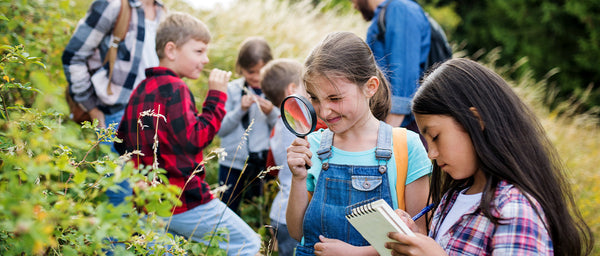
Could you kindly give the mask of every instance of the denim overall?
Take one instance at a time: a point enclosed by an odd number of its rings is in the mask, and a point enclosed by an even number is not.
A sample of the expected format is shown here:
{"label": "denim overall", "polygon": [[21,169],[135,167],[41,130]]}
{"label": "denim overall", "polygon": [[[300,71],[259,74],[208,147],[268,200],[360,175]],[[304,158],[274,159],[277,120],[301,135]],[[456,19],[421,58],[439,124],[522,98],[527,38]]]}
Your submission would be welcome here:
{"label": "denim overall", "polygon": [[304,246],[299,243],[296,249],[296,255],[314,255],[314,246],[319,240],[319,235],[340,240],[356,246],[368,246],[369,244],[356,229],[354,229],[344,216],[346,207],[359,202],[370,199],[384,199],[388,204],[393,205],[391,193],[388,180],[387,163],[392,154],[392,126],[380,121],[375,156],[378,161],[378,166],[365,166],[330,164],[328,162],[332,154],[331,150],[333,138],[333,134],[329,129],[323,132],[320,146],[317,152],[322,163],[322,169],[317,181],[313,196],[305,213],[303,224]]}

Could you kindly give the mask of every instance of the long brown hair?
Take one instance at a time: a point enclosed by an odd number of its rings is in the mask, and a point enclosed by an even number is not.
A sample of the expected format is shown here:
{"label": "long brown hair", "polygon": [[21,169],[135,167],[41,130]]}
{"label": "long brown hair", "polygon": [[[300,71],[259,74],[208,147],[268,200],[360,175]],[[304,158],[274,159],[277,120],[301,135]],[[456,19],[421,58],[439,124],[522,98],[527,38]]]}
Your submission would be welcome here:
{"label": "long brown hair", "polygon": [[333,76],[345,78],[351,82],[362,88],[372,76],[376,76],[380,81],[378,89],[374,96],[370,100],[369,104],[372,114],[379,120],[384,120],[391,108],[391,97],[389,83],[381,71],[376,64],[373,54],[367,44],[360,38],[354,34],[349,32],[335,32],[329,34],[320,44],[315,47],[305,61],[305,69],[303,75],[303,81],[309,94],[314,92],[319,85],[314,82],[315,78],[322,77],[328,78]]}
{"label": "long brown hair", "polygon": [[[543,212],[537,212],[541,219],[546,219],[546,228],[551,238],[555,255],[585,255],[591,252],[594,239],[589,228],[585,223],[575,204],[568,181],[565,174],[566,169],[536,116],[503,79],[493,71],[474,61],[466,59],[453,59],[444,63],[425,77],[412,102],[412,110],[414,114],[450,116],[464,128],[470,136],[483,172],[487,180],[482,196],[480,206],[482,213],[497,225],[499,219],[492,214],[494,193],[500,181],[506,181],[533,198],[539,203]],[[472,182],[472,177],[465,180],[454,180],[434,164],[431,180],[430,200],[439,205],[443,194],[456,191]],[[480,119],[476,118],[471,111],[471,106],[477,109]],[[485,128],[481,129],[480,121],[483,121]]]}

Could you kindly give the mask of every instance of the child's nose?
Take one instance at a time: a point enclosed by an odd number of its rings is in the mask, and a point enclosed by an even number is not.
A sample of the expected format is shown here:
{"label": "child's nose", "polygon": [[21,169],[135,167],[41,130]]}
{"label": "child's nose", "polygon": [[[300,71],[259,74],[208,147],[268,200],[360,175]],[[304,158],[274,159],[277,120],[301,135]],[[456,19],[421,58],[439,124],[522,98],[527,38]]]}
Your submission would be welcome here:
{"label": "child's nose", "polygon": [[432,143],[428,143],[428,157],[430,160],[434,160],[438,157],[438,153],[437,149]]}
{"label": "child's nose", "polygon": [[326,117],[331,113],[331,109],[326,105],[328,104],[318,104],[318,106],[315,106],[317,112],[320,118],[321,117],[322,119],[326,119]]}

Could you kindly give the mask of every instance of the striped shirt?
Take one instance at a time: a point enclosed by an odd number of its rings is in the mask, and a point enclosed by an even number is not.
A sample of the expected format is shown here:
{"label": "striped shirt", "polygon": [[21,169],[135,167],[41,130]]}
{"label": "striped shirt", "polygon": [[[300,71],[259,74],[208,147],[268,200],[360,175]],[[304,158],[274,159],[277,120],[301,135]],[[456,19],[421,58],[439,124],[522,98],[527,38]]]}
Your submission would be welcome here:
{"label": "striped shirt", "polygon": [[[209,90],[202,109],[202,114],[198,113],[193,96],[188,87],[174,72],[164,67],[146,69],[146,79],[133,91],[118,130],[118,137],[123,143],[115,143],[115,148],[121,154],[139,149],[144,155],[139,157],[133,157],[136,166],[140,164],[147,166],[153,165],[155,158],[153,147],[156,133],[158,141],[158,149],[156,154],[158,166],[166,170],[170,184],[182,188],[182,194],[180,198],[182,205],[174,209],[175,214],[181,213],[200,205],[208,202],[214,198],[210,191],[209,185],[205,181],[205,172],[202,165],[203,155],[203,149],[210,144],[220,128],[222,120],[225,115],[225,103],[227,96],[224,92]],[[152,111],[154,115],[149,115],[147,111]]]}
{"label": "striped shirt", "polygon": [[[500,224],[496,225],[481,212],[478,203],[466,211],[466,213],[443,234],[438,234],[435,238],[449,255],[553,255],[553,244],[544,223],[546,218],[540,219],[534,209],[538,209],[543,217],[543,212],[539,204],[533,198],[529,196],[534,203],[533,207],[529,202],[525,194],[504,180],[498,184],[492,204],[493,208],[491,212],[494,216],[500,217]],[[460,191],[450,194],[446,194],[434,214],[429,236],[433,237],[443,221],[443,216],[446,216],[452,207]],[[444,205],[449,196],[451,199]]]}

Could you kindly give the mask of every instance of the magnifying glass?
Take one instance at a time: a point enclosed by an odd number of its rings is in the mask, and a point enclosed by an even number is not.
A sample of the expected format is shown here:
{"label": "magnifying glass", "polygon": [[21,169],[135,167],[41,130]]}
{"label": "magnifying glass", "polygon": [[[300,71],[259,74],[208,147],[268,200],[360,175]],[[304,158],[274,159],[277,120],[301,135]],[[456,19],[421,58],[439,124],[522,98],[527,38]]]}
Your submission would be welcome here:
{"label": "magnifying glass", "polygon": [[284,99],[281,105],[282,120],[287,129],[299,138],[303,138],[312,132],[316,129],[317,121],[316,113],[313,107],[305,97],[297,95],[290,95]]}

